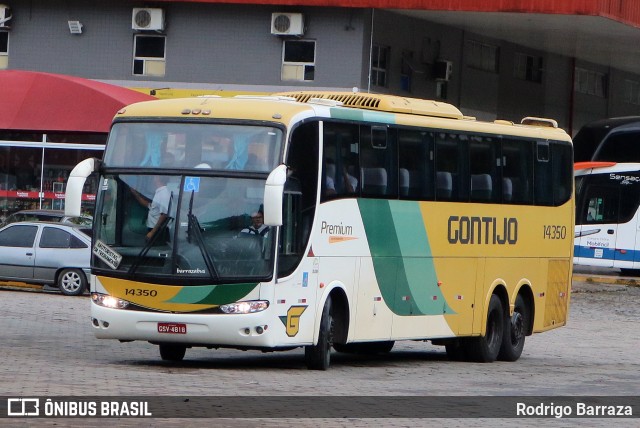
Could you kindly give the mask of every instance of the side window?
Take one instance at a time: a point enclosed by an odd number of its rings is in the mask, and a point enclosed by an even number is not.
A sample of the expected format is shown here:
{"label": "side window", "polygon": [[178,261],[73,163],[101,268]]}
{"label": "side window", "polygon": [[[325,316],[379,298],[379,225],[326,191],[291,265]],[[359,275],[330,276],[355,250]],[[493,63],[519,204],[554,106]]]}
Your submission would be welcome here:
{"label": "side window", "polygon": [[554,187],[552,170],[551,153],[550,143],[547,141],[536,141],[536,154],[534,166],[534,176],[535,180],[534,185],[534,201],[535,205],[539,205],[548,206],[553,205],[554,191]]}
{"label": "side window", "polygon": [[361,193],[363,197],[376,197],[395,198],[397,194],[397,160],[394,149],[394,142],[395,130],[388,130],[386,126],[360,126],[360,183]]}
{"label": "side window", "polygon": [[67,232],[63,230],[57,228],[49,227],[44,227],[40,240],[39,247],[42,248],[69,248],[71,239],[71,235]]}
{"label": "side window", "polygon": [[435,192],[434,177],[435,177],[433,144],[434,136],[431,132],[400,129],[397,135],[399,166],[399,195],[401,199],[433,200],[435,196]]}
{"label": "side window", "polygon": [[469,143],[470,167],[470,200],[473,202],[500,202],[502,198],[501,190],[502,186],[502,182],[498,180],[499,174],[497,168],[498,150],[499,146],[496,142],[494,138],[478,136],[471,136]]}
{"label": "side window", "polygon": [[555,142],[551,144],[552,151],[553,185],[554,205],[558,206],[563,204],[571,198],[573,191],[573,163],[572,146],[567,143]]}
{"label": "side window", "polygon": [[0,232],[0,246],[29,248],[33,247],[34,242],[38,227],[36,226],[27,226],[19,225],[10,227]]}
{"label": "side window", "polygon": [[531,204],[533,196],[533,152],[534,146],[533,142],[525,140],[503,139],[502,144],[502,155],[501,159],[502,171],[502,185],[503,203],[520,204]]}
{"label": "side window", "polygon": [[161,35],[149,35],[135,34],[134,40],[133,75],[150,76],[164,77],[165,73],[166,53],[165,47],[166,43],[166,37]]}
{"label": "side window", "polygon": [[345,196],[357,195],[360,189],[361,181],[359,153],[360,149],[359,140],[359,126],[354,124],[324,122],[323,133],[324,146],[323,144],[322,200]]}
{"label": "side window", "polygon": [[289,175],[285,184],[283,207],[283,223],[280,229],[278,248],[278,264],[277,271],[278,277],[290,275],[305,255],[315,212],[315,206],[318,187],[319,141],[319,122],[310,122],[301,125],[293,129],[289,146],[285,161],[289,169]]}
{"label": "side window", "polygon": [[86,248],[89,246],[75,236],[71,235],[70,240],[70,248]]}
{"label": "side window", "polygon": [[595,224],[618,223],[619,194],[617,186],[612,186],[602,182],[601,180],[596,179],[585,182],[586,187],[582,204],[578,217],[577,224]]}
{"label": "side window", "polygon": [[460,201],[464,202],[468,201],[469,195],[469,168],[468,161],[469,157],[468,152],[468,137],[463,134],[458,134],[443,132],[436,134],[436,154],[435,158],[436,170],[436,200],[445,201]]}

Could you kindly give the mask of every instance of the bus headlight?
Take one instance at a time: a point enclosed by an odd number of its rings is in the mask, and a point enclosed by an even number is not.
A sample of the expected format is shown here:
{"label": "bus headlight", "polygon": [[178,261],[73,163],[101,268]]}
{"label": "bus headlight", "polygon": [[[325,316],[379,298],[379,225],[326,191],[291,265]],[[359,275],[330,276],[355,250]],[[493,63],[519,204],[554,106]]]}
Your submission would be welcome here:
{"label": "bus headlight", "polygon": [[245,314],[259,312],[267,309],[269,305],[268,301],[259,300],[257,301],[247,301],[221,305],[220,308],[224,313],[229,314]]}
{"label": "bus headlight", "polygon": [[129,302],[109,295],[98,293],[92,293],[91,298],[94,303],[100,306],[116,309],[124,309],[129,306]]}

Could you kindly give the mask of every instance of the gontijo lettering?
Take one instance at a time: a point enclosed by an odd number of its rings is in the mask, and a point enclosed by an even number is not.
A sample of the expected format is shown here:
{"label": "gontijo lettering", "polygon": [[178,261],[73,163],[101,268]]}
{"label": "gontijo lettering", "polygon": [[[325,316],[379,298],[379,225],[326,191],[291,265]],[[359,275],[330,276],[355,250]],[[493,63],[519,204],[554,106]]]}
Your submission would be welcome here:
{"label": "gontijo lettering", "polygon": [[450,216],[448,220],[448,241],[452,244],[481,244],[502,245],[507,244],[512,245],[516,244],[518,236],[518,222],[516,218],[504,218],[499,220],[495,217],[455,216]]}

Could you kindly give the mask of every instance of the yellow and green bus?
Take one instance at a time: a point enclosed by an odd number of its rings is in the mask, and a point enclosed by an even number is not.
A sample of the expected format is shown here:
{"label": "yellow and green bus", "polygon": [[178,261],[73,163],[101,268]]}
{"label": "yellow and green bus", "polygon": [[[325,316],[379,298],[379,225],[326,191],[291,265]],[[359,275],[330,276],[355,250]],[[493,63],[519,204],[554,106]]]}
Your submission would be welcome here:
{"label": "yellow and green bus", "polygon": [[486,362],[519,359],[527,335],[563,326],[567,321],[572,264],[574,218],[572,145],[570,137],[551,119],[525,118],[519,125],[506,121],[483,122],[463,115],[457,108],[441,102],[363,93],[303,91],[260,96],[212,97],[150,101],[131,105],[116,113],[103,159],[88,159],[78,164],[68,181],[66,207],[69,213],[79,210],[83,180],[96,170],[100,178],[94,222],[91,291],[91,321],[97,338],[150,342],[159,346],[161,359],[179,361],[191,347],[251,349],[266,351],[303,348],[309,369],[328,369],[332,352],[388,353],[397,340],[425,340],[444,347],[450,359]]}

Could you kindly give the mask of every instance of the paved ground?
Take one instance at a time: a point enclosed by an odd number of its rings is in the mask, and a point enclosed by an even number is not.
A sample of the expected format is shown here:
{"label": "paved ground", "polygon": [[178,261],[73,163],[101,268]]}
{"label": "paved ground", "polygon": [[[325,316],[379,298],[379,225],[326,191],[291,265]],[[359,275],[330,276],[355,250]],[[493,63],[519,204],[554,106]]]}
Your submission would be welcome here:
{"label": "paved ground", "polygon": [[[187,351],[187,360],[177,365],[161,362],[156,347],[143,343],[121,343],[95,340],[89,325],[88,298],[68,297],[55,293],[16,291],[7,287],[0,289],[0,339],[3,363],[0,367],[1,396],[150,396],[159,395],[187,397],[225,395],[250,396],[248,403],[259,406],[260,396],[434,396],[453,395],[476,396],[566,396],[611,395],[640,396],[640,358],[637,333],[640,322],[640,288],[598,278],[593,272],[587,276],[577,273],[574,281],[569,324],[565,327],[528,338],[522,358],[516,363],[474,364],[447,362],[442,348],[421,342],[401,342],[389,356],[364,357],[335,354],[332,369],[324,373],[305,370],[302,350],[265,354],[249,351],[191,349]],[[638,426],[638,421],[523,419],[242,419],[229,420],[173,419],[169,420],[32,419],[22,421],[21,426],[195,426],[206,425],[244,427],[301,425],[331,427],[408,426],[549,426]],[[13,426],[14,420],[0,419],[0,426]],[[275,417],[266,409],[251,413]]]}

